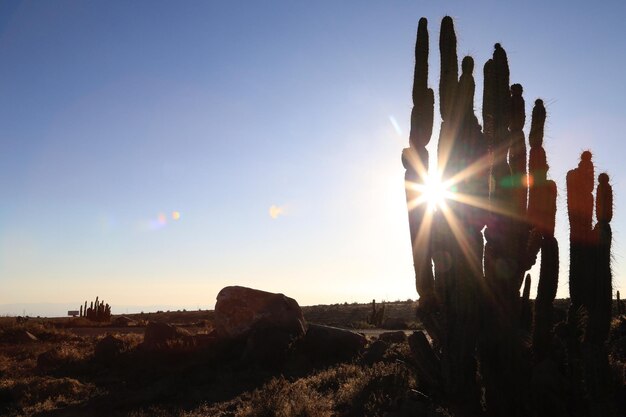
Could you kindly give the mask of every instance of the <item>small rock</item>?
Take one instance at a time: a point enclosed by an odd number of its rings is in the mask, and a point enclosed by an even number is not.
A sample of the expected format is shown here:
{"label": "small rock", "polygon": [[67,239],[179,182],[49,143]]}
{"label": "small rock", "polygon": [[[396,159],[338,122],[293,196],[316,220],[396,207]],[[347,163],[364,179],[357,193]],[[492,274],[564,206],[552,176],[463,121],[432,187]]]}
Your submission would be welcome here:
{"label": "small rock", "polygon": [[408,328],[407,324],[403,319],[390,317],[391,318],[386,318],[383,322],[381,326],[381,328],[391,330],[405,330]]}
{"label": "small rock", "polygon": [[335,360],[342,360],[352,358],[362,350],[366,344],[366,338],[362,335],[348,330],[327,326],[315,324],[309,324],[307,332],[302,341],[303,348],[309,355],[318,359]]}
{"label": "small rock", "polygon": [[187,330],[162,322],[149,322],[144,333],[144,346],[150,348],[166,347],[169,343],[178,341],[186,344],[192,337]]}
{"label": "small rock", "polygon": [[16,342],[23,343],[27,343],[39,341],[37,337],[31,333],[25,330],[22,330],[18,332],[15,335]]}
{"label": "small rock", "polygon": [[125,327],[136,326],[137,324],[136,322],[128,317],[124,316],[121,316],[114,319],[111,324],[115,327]]}
{"label": "small rock", "polygon": [[380,334],[379,336],[379,340],[391,343],[401,343],[406,341],[407,337],[404,331],[400,330],[396,331],[386,332]]}
{"label": "small rock", "polygon": [[379,340],[374,341],[376,342],[371,343],[363,355],[363,359],[366,364],[371,364],[382,361],[387,350],[389,346],[385,341]]}
{"label": "small rock", "polygon": [[107,335],[96,344],[95,349],[95,358],[101,361],[108,362],[116,358],[122,354],[127,348],[127,344],[122,340],[111,335]]}

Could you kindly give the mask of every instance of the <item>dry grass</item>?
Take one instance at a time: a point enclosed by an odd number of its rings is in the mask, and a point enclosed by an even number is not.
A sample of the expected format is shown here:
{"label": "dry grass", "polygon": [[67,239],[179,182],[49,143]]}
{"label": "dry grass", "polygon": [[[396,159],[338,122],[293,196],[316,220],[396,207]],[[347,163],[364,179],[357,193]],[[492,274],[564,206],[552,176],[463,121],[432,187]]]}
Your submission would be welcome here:
{"label": "dry grass", "polygon": [[[365,358],[351,363],[323,364],[309,361],[297,355],[289,359],[283,368],[269,369],[239,361],[240,352],[221,352],[220,356],[202,347],[175,342],[162,351],[148,351],[140,347],[144,335],[133,333],[114,333],[128,348],[110,364],[94,359],[94,345],[104,337],[100,328],[100,336],[76,336],[66,329],[63,321],[32,320],[19,324],[5,318],[0,320],[0,416],[59,415],[89,415],[178,417],[331,416],[441,416],[446,414],[421,398],[411,396],[417,384],[413,373],[396,360],[411,362],[407,343],[393,345],[373,364]],[[340,305],[305,308],[305,314],[322,318],[336,315],[338,324],[357,323],[370,310],[367,305]],[[168,317],[191,324],[208,319],[204,311],[181,313],[160,313],[160,318]],[[612,368],[623,386],[625,368],[625,359],[617,353],[612,359]],[[40,339],[35,342],[13,343],[13,339],[26,329]],[[412,303],[389,303],[394,316],[400,316],[400,309],[412,315]],[[36,367],[39,354],[54,351],[51,367]],[[210,321],[205,321],[201,333],[210,328]]]}
{"label": "dry grass", "polygon": [[[233,400],[211,405],[205,404],[193,410],[176,414],[166,414],[162,409],[159,415],[174,415],[184,417],[219,416],[246,417],[287,417],[292,416],[309,417],[342,416],[381,416],[386,415],[409,416],[419,409],[419,405],[409,399],[408,394],[416,382],[410,373],[402,366],[396,363],[387,363],[381,362],[371,366],[367,366],[355,363],[337,365],[302,378],[289,379],[283,376],[277,376],[251,392],[245,393]],[[143,414],[134,414],[138,417]]]}
{"label": "dry grass", "polygon": [[48,411],[74,404],[79,404],[85,399],[95,394],[97,390],[93,384],[85,384],[75,379],[62,377],[63,378],[45,377],[35,377],[25,378],[19,381],[13,381],[11,380],[0,383],[0,389],[9,390],[16,404],[24,415],[28,415],[44,411]]}

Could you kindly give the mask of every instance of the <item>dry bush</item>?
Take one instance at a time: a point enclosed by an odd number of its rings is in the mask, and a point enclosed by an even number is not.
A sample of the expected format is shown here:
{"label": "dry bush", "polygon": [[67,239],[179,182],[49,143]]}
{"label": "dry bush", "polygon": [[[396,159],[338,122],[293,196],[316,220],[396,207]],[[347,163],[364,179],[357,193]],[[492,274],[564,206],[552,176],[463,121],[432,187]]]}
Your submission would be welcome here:
{"label": "dry bush", "polygon": [[80,403],[97,393],[96,387],[91,384],[85,384],[75,379],[68,378],[36,377],[32,377],[17,381],[11,381],[0,384],[0,388],[10,390],[12,397],[16,400],[14,406],[20,410],[21,415],[29,415],[44,411],[48,411],[74,404]]}
{"label": "dry bush", "polygon": [[[121,340],[125,343],[129,350],[134,349],[140,345],[143,341],[143,335],[134,333],[114,333],[111,335]],[[107,336],[103,336],[97,339],[100,340]]]}
{"label": "dry bush", "polygon": [[406,398],[409,389],[415,385],[415,381],[399,364],[378,363],[370,367],[354,364],[342,364],[319,372],[292,382],[282,376],[271,380],[262,387],[252,392],[249,398],[242,398],[243,403],[234,415],[239,417],[288,416],[312,416],[357,415],[380,416],[397,409]]}
{"label": "dry bush", "polygon": [[37,358],[37,368],[41,371],[47,371],[72,364],[75,364],[85,359],[88,353],[84,350],[79,350],[74,346],[66,344],[60,344],[60,345],[41,354]]}
{"label": "dry bush", "polygon": [[25,332],[29,332],[41,341],[50,342],[60,342],[72,340],[76,338],[73,334],[69,333],[64,330],[59,328],[49,321],[43,321],[31,320],[21,323],[14,320],[4,320],[0,326],[0,343],[17,343],[21,342],[21,335]]}
{"label": "dry bush", "polygon": [[301,379],[291,383],[281,376],[273,379],[261,388],[254,391],[249,402],[235,414],[239,417],[270,417],[274,416],[279,417],[299,416],[303,417],[308,416],[316,416],[323,417],[332,415],[333,405],[332,400],[329,395],[324,395],[311,387],[306,379]]}

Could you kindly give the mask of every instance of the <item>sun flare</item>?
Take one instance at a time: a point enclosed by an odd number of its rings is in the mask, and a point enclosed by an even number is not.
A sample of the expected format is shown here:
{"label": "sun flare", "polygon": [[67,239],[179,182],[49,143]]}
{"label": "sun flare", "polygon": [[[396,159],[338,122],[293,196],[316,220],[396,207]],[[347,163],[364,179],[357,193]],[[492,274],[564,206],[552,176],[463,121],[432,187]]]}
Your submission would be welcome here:
{"label": "sun flare", "polygon": [[449,192],[448,188],[438,175],[430,173],[426,178],[423,190],[422,191],[424,200],[430,210],[435,211],[443,207],[447,198]]}
{"label": "sun flare", "polygon": [[453,198],[452,192],[449,184],[441,179],[441,175],[437,172],[430,172],[424,179],[424,184],[414,183],[407,183],[407,187],[417,192],[417,197],[411,203],[411,207],[426,205],[430,211],[436,211],[446,208],[446,200]]}

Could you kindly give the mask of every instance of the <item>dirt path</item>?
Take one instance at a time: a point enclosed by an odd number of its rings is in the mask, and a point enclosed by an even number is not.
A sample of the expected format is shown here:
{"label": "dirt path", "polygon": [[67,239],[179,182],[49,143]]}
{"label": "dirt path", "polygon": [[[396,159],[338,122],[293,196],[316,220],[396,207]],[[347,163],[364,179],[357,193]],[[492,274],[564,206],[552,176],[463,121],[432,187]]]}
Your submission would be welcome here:
{"label": "dirt path", "polygon": [[[68,328],[67,331],[79,336],[89,336],[93,337],[102,336],[109,334],[144,334],[146,328],[142,326],[140,327],[90,327]],[[393,331],[394,330],[376,329],[347,329],[355,332],[364,334],[367,337],[377,337],[382,333]],[[204,329],[196,328],[185,328],[194,333]],[[403,330],[408,337],[413,331],[410,330]]]}

